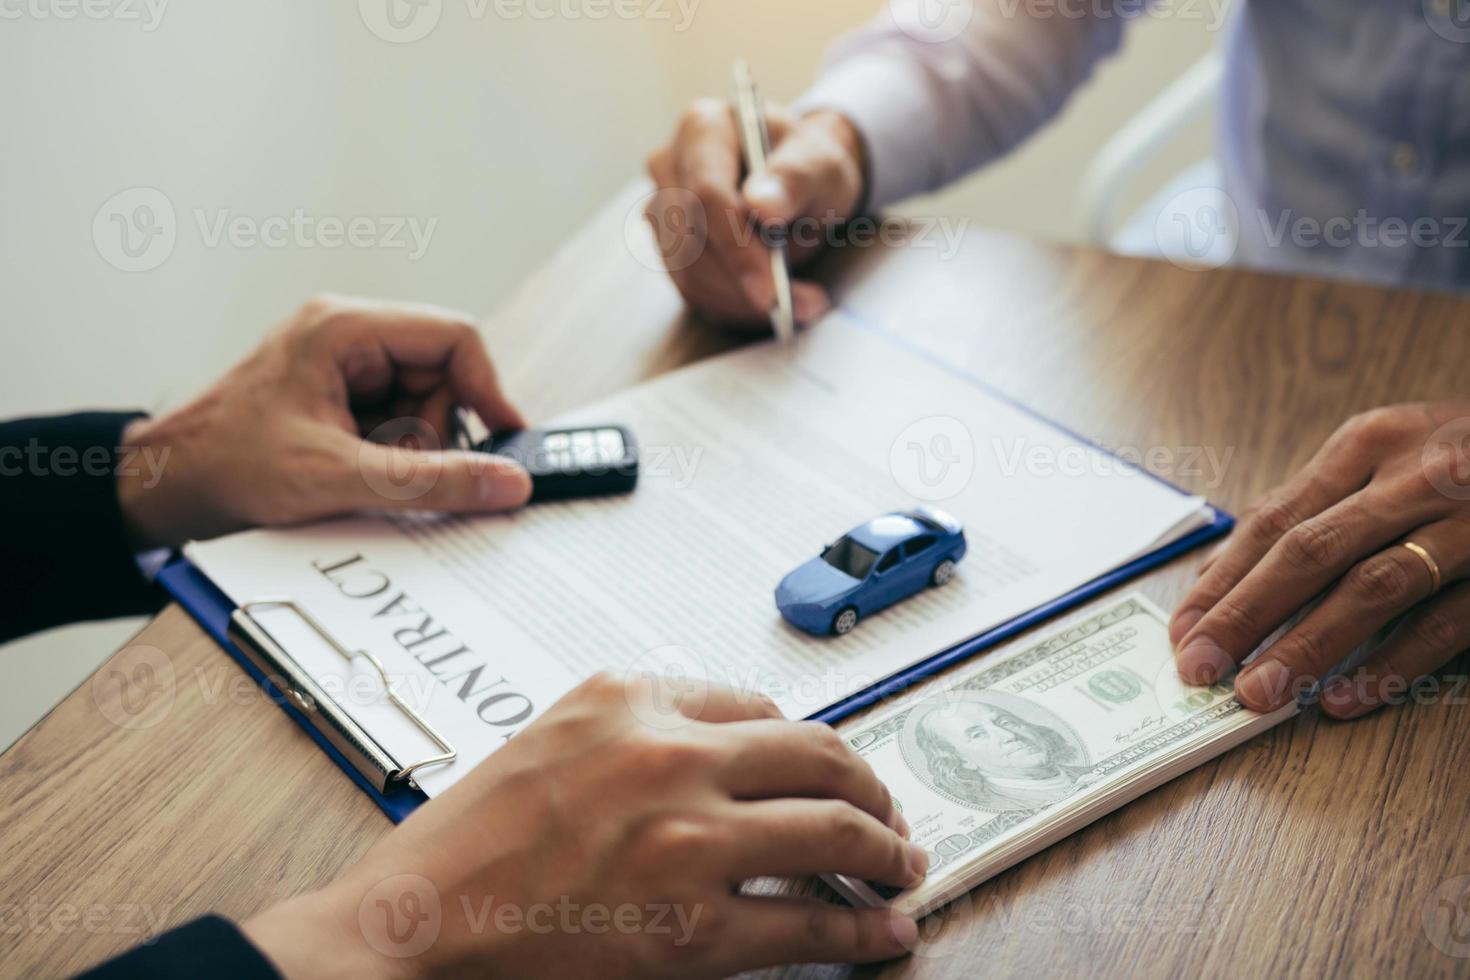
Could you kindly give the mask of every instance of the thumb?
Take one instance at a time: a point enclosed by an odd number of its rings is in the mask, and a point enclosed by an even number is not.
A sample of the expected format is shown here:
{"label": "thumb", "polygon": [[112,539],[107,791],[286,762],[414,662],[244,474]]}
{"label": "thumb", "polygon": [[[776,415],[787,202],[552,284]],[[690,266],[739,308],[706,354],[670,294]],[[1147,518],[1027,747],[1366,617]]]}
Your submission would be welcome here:
{"label": "thumb", "polygon": [[351,479],[355,487],[348,493],[351,505],[359,509],[426,510],[459,513],[494,513],[523,507],[531,495],[531,479],[525,469],[510,459],[489,454],[457,450],[431,451],[360,441],[356,450],[356,467]]}

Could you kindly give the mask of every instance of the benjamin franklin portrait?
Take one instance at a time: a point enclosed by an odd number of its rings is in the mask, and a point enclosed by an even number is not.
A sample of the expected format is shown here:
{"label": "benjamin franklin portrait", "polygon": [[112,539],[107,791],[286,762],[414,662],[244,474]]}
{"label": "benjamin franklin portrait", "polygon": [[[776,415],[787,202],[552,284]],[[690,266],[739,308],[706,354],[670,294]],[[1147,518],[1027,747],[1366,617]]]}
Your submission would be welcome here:
{"label": "benjamin franklin portrait", "polygon": [[992,812],[1034,809],[1060,801],[1075,791],[1091,765],[1081,739],[1064,720],[1037,704],[1003,692],[952,692],[915,708],[906,720],[900,739],[900,752],[915,775],[935,792],[956,802]]}

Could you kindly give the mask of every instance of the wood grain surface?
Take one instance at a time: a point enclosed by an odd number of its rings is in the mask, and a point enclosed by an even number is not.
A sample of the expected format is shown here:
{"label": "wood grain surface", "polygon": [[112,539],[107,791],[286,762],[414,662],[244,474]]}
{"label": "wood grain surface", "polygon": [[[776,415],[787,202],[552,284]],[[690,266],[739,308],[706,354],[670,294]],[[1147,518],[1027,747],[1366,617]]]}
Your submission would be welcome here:
{"label": "wood grain surface", "polygon": [[[1440,903],[1470,871],[1470,746],[1464,659],[1447,668],[1440,697],[1386,709],[1353,724],[1335,724],[1313,711],[1165,786],[1002,875],[928,921],[919,954],[883,968],[799,967],[772,976],[992,977],[1242,975],[1470,976],[1470,937],[1448,934]],[[819,272],[853,314],[890,326],[1043,413],[1238,511],[1299,467],[1347,415],[1382,403],[1463,396],[1470,353],[1470,300],[1236,271],[1198,271],[971,231],[957,253],[923,243],[834,255]],[[208,910],[239,918],[329,880],[391,828],[387,820],[177,607],[171,606],[0,759],[0,975],[64,976]],[[510,392],[534,417],[544,417],[743,341],[689,320],[643,247],[637,187],[610,203],[488,322],[487,335]],[[1194,553],[1141,580],[1141,588],[1167,608],[1180,598],[1203,556]]]}

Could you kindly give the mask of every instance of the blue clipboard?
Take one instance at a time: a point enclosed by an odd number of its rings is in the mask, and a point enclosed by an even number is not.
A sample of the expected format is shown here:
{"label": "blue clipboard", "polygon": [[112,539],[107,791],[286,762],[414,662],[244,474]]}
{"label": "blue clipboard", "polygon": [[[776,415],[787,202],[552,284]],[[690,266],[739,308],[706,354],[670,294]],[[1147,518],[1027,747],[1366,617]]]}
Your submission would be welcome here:
{"label": "blue clipboard", "polygon": [[213,582],[188,560],[180,555],[160,571],[157,580],[166,590],[201,626],[266,692],[321,748],[396,824],[429,798],[421,790],[407,788],[383,793],[366,779],[286,697],[278,687],[228,636],[228,624],[236,606]]}
{"label": "blue clipboard", "polygon": [[[1233,515],[1211,505],[1211,522],[1184,537],[1125,564],[1069,592],[907,668],[814,714],[808,719],[833,724],[889,697],[955,664],[990,649],[1210,541],[1226,535],[1236,524]],[[196,567],[181,555],[169,563],[160,573],[157,580],[242,667],[281,706],[396,824],[429,798],[417,788],[380,792],[298,711],[271,680],[230,640],[227,629],[236,606]],[[1083,444],[1118,457],[1108,450],[1039,414],[971,374],[946,363],[926,351],[844,309],[859,326],[957,376]],[[1184,490],[1141,467],[1121,461],[1186,497]]]}

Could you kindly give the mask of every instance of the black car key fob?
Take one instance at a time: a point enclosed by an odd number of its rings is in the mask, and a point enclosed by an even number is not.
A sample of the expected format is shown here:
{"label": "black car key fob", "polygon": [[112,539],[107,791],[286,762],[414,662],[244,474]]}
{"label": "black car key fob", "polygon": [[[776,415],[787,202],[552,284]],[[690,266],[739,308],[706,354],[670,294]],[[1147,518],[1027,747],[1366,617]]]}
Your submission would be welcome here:
{"label": "black car key fob", "polygon": [[480,451],[508,457],[521,464],[531,475],[533,487],[531,503],[630,493],[636,487],[638,473],[638,456],[636,444],[628,428],[609,426],[547,430],[531,430],[495,435],[478,446]]}

